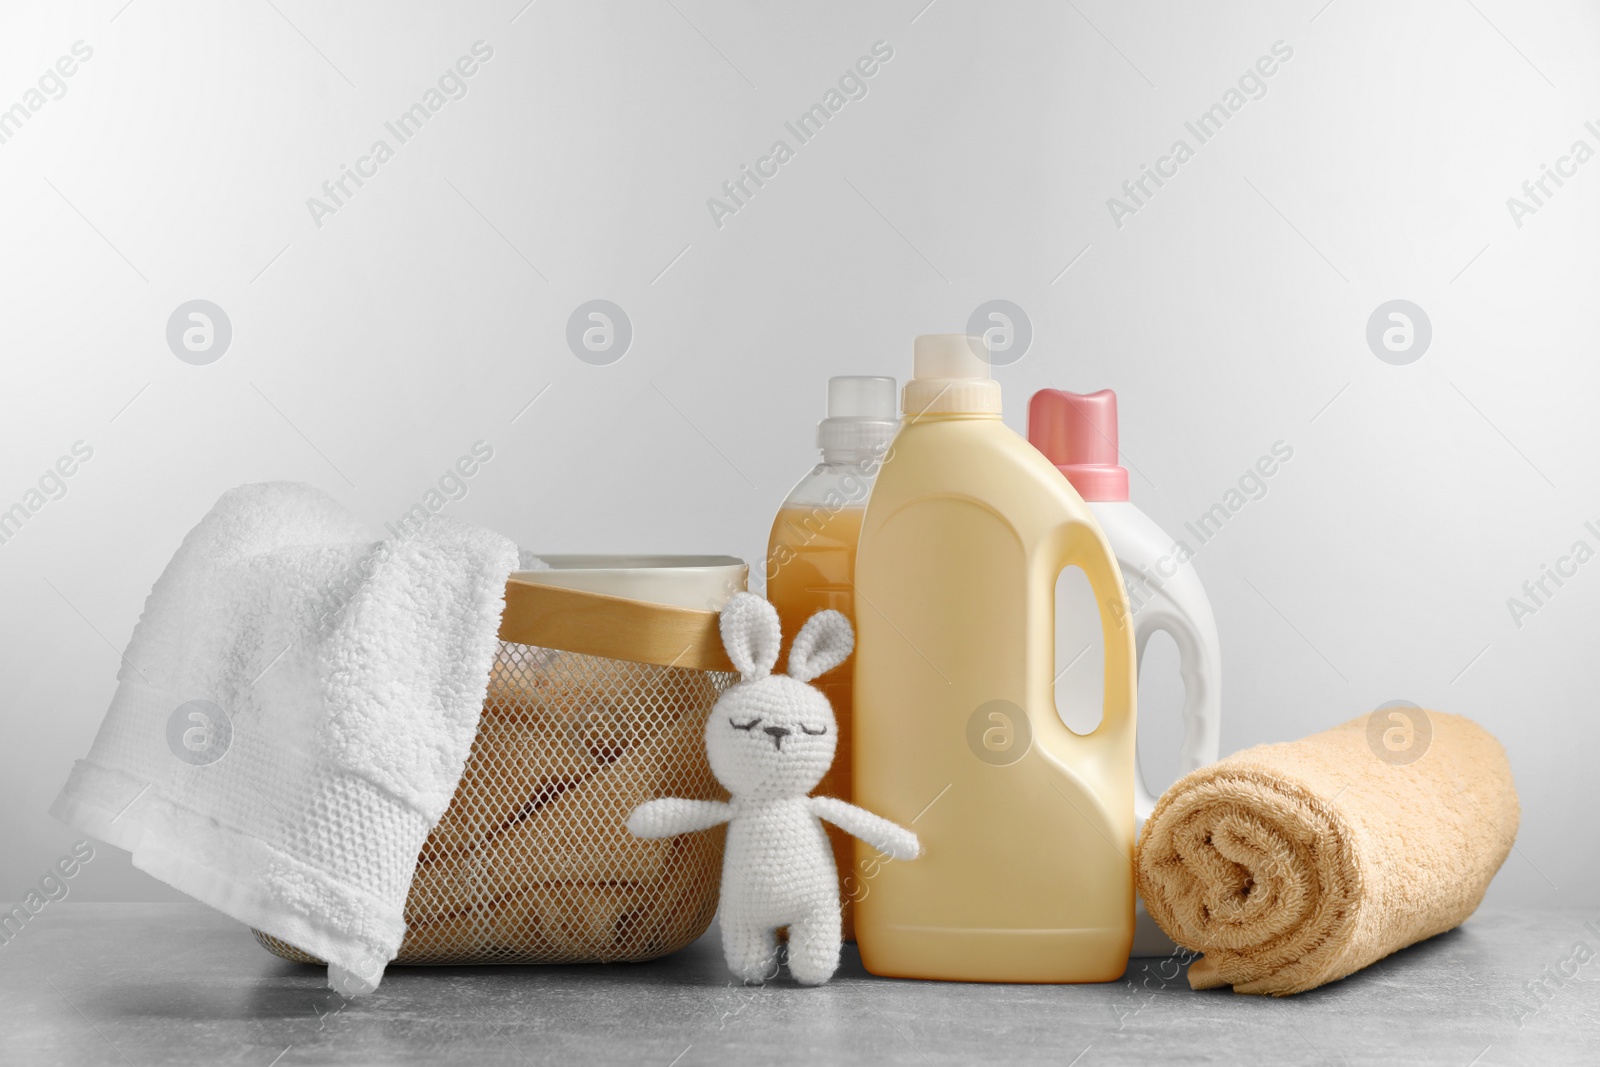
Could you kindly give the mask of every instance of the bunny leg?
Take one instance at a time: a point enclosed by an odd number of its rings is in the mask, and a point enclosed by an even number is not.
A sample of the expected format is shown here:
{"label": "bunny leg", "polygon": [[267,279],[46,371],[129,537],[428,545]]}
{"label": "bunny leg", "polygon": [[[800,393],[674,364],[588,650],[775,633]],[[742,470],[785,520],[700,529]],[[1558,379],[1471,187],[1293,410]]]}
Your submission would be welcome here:
{"label": "bunny leg", "polygon": [[796,981],[803,985],[819,985],[830,979],[839,966],[841,950],[841,912],[836,900],[832,907],[820,906],[804,919],[790,925],[787,950],[789,969]]}
{"label": "bunny leg", "polygon": [[761,984],[777,974],[777,943],[775,929],[746,922],[731,921],[725,914],[722,921],[722,935],[726,962],[731,972],[747,984]]}

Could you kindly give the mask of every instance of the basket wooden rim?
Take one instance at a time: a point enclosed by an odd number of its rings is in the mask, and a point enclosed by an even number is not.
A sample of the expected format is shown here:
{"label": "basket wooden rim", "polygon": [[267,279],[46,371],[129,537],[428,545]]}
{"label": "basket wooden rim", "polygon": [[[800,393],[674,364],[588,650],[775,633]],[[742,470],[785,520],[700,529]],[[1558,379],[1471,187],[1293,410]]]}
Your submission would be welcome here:
{"label": "basket wooden rim", "polygon": [[718,612],[697,610],[542,584],[508,579],[498,638],[504,641],[633,662],[708,671],[736,671],[721,643]]}

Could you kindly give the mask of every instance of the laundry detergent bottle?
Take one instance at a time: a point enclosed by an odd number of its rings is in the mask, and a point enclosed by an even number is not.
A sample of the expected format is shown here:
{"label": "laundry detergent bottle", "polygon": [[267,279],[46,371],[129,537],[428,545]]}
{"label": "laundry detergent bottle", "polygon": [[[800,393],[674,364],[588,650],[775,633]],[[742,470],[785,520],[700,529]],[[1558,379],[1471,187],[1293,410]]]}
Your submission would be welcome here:
{"label": "laundry detergent bottle", "polygon": [[[1178,772],[1180,776],[1216,760],[1219,756],[1221,659],[1216,625],[1209,601],[1186,550],[1129,500],[1129,474],[1119,463],[1117,400],[1110,389],[1084,395],[1048,388],[1035,393],[1029,404],[1028,434],[1030,442],[1057,467],[1092,509],[1116,556],[1125,581],[1132,628],[1140,667],[1151,635],[1164,631],[1172,637],[1179,654],[1179,668],[1184,690],[1183,733]],[[1139,904],[1134,956],[1168,955],[1176,948]],[[1074,631],[1071,619],[1058,620],[1058,658],[1067,663],[1094,635]],[[1138,825],[1150,816],[1157,798],[1145,783],[1142,770],[1135,777],[1135,812]],[[1075,620],[1086,626],[1089,620],[1081,615]]]}
{"label": "laundry detergent bottle", "polygon": [[[887,446],[897,430],[895,379],[887,377],[841,376],[828,379],[826,417],[818,424],[817,439],[822,461],[796,485],[778,512],[770,534],[766,570],[768,599],[778,611],[783,633],[794,635],[815,612],[833,608],[856,622],[854,576],[857,548],[865,506]],[[816,680],[832,704],[839,731],[834,764],[815,790],[815,794],[851,800],[852,663],[848,660]],[[828,824],[841,884],[844,940],[853,940],[854,837]]]}
{"label": "laundry detergent bottle", "polygon": [[[904,388],[904,415],[867,506],[856,563],[854,802],[917,832],[925,851],[915,862],[895,862],[858,845],[855,929],[864,967],[878,975],[959,981],[1080,982],[1116,980],[1126,968],[1133,932],[1134,646],[1122,581],[1109,544],[1081,497],[1042,454],[1001,421],[1000,385],[991,379],[982,339],[934,334],[915,339],[915,377]],[[1083,569],[1097,605],[1105,647],[1102,722],[1091,735],[1071,733],[1056,710],[1054,623],[1058,575],[1072,564]]]}

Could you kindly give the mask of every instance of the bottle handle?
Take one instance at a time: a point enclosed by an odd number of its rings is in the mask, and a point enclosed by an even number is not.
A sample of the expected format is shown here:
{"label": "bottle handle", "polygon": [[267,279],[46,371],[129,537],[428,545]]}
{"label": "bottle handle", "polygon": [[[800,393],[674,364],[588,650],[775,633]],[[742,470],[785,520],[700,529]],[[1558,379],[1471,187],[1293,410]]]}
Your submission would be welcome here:
{"label": "bottle handle", "polygon": [[[1070,519],[1054,573],[1056,579],[1067,566],[1078,566],[1087,578],[1099,613],[1104,654],[1104,673],[1102,717],[1097,729],[1079,740],[1109,739],[1134,726],[1135,706],[1136,656],[1132,623],[1124,582],[1108,542],[1096,524]],[[1055,707],[1054,684],[1052,680],[1050,706]],[[1051,618],[1056,618],[1055,605],[1052,600]]]}
{"label": "bottle handle", "polygon": [[[1179,667],[1185,695],[1183,709],[1184,733],[1179,755],[1179,777],[1218,759],[1220,724],[1220,696],[1215,662],[1218,658],[1191,618],[1185,615],[1163,613],[1137,621],[1135,629],[1137,663],[1141,669],[1147,644],[1153,633],[1165,631],[1172,637],[1179,653]],[[1135,810],[1136,822],[1141,824],[1151,815],[1158,799],[1148,788],[1138,756],[1136,741]]]}

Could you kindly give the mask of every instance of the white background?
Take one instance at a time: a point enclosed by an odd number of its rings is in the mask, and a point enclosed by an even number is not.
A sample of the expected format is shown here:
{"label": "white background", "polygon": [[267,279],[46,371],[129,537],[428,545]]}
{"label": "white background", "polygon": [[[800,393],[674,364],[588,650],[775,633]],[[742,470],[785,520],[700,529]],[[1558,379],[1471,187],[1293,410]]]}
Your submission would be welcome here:
{"label": "white background", "polygon": [[[0,509],[11,506],[79,439],[94,456],[1,550],[0,895],[16,900],[74,840],[43,813],[98,726],[145,595],[180,540],[227,487],[290,478],[321,485],[382,531],[480,439],[495,455],[446,512],[547,552],[720,551],[759,561],[774,509],[808,466],[826,377],[844,372],[907,376],[913,334],[961,329],[980,302],[1004,297],[1027,310],[1035,338],[1023,359],[998,371],[1014,428],[1035,388],[1117,389],[1135,501],[1176,534],[1281,439],[1295,455],[1197,556],[1225,642],[1223,751],[1305,735],[1399,698],[1475,717],[1507,744],[1524,806],[1523,833],[1490,898],[1531,905],[1592,903],[1600,884],[1593,834],[1600,562],[1588,563],[1518,628],[1506,602],[1580,538],[1600,550],[1595,414],[1600,160],[1588,163],[1518,228],[1505,202],[1600,120],[1600,14],[1580,2],[1012,3],[717,3],[710,0],[323,5],[297,0],[221,3],[8,4],[0,15],[0,108],[11,106],[79,39],[94,55],[0,150],[0,446]],[[880,39],[894,57],[737,215],[715,225],[705,202],[776,139]],[[1176,139],[1278,40],[1294,54],[1139,212],[1116,226],[1105,202]],[[356,158],[480,39],[494,57],[334,215],[315,224],[305,202]],[[215,301],[232,320],[232,346],[210,366],[181,363],[165,342],[168,315],[195,297]],[[1433,322],[1431,348],[1405,367],[1379,361],[1364,340],[1368,315],[1394,297],[1415,301]],[[585,365],[566,346],[567,316],[594,297],[625,308],[635,337],[619,363]],[[105,847],[71,887],[79,899],[160,899],[173,895]],[[1162,680],[1142,694],[1157,787],[1176,727],[1174,687]]]}

